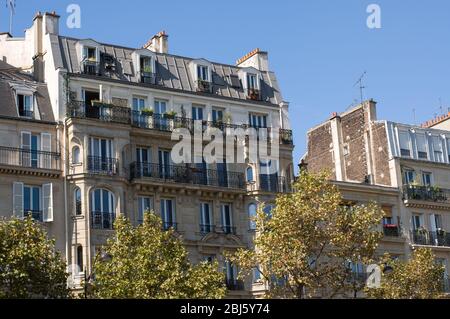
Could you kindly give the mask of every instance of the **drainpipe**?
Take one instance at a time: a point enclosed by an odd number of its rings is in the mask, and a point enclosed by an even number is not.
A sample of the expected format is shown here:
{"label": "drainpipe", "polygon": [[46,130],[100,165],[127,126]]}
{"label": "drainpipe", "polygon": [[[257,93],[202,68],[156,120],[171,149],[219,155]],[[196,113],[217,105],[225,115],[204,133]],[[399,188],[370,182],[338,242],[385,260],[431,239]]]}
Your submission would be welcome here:
{"label": "drainpipe", "polygon": [[[67,187],[68,165],[68,161],[67,138],[67,129],[66,120],[64,114],[63,129],[63,135],[64,168],[64,205],[65,227],[65,231],[66,253],[66,261],[70,266],[69,255],[70,246],[69,241],[69,225],[68,206],[67,202],[68,198],[67,193]],[[60,74],[60,70],[58,70],[58,80],[61,76]]]}

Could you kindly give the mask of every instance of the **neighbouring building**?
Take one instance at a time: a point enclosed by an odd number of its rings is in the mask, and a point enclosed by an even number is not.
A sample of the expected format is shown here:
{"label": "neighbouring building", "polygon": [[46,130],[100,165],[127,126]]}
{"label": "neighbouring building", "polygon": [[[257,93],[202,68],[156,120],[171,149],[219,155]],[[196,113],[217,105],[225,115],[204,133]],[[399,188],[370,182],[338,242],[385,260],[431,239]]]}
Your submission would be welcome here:
{"label": "neighbouring building", "polygon": [[[251,246],[254,230],[251,220],[260,202],[272,204],[277,193],[289,191],[293,175],[293,143],[288,114],[288,103],[283,100],[275,74],[269,69],[267,52],[256,49],[237,61],[236,65],[217,63],[201,58],[189,58],[168,53],[168,34],[161,32],[157,34],[140,49],[102,43],[92,39],[74,39],[59,34],[59,16],[54,13],[37,13],[23,38],[16,38],[7,33],[0,34],[0,59],[5,70],[0,72],[0,120],[2,124],[0,138],[1,214],[22,216],[30,212],[48,228],[50,236],[55,238],[68,263],[81,270],[80,277],[90,275],[93,259],[99,249],[113,233],[112,224],[117,215],[125,215],[135,224],[140,224],[144,210],[151,209],[162,218],[164,227],[174,229],[183,238],[193,263],[216,258],[226,274],[230,296],[237,297],[260,293],[264,288],[256,276],[243,282],[237,279],[237,267],[224,261],[222,252]],[[173,164],[171,158],[171,149],[176,142],[171,140],[172,130],[181,127],[191,131],[195,121],[201,121],[203,127],[268,129],[270,143],[279,145],[279,160],[268,163],[219,163]],[[193,157],[203,157],[200,150]],[[73,278],[76,286],[80,278]],[[246,139],[244,150],[249,149]]]}
{"label": "neighbouring building", "polygon": [[[448,128],[448,116],[442,117],[421,126],[401,124],[377,119],[376,110],[376,102],[369,100],[341,114],[334,113],[331,118],[308,131],[308,151],[302,161],[309,171],[316,172],[323,170],[329,170],[332,179],[342,192],[345,199],[355,203],[376,202],[386,211],[382,227],[385,235],[379,248],[379,253],[389,252],[396,258],[408,259],[412,250],[418,247],[430,247],[434,252],[438,262],[445,266],[445,287],[449,292],[450,250],[450,134]],[[355,271],[364,271],[364,266],[357,265]]]}

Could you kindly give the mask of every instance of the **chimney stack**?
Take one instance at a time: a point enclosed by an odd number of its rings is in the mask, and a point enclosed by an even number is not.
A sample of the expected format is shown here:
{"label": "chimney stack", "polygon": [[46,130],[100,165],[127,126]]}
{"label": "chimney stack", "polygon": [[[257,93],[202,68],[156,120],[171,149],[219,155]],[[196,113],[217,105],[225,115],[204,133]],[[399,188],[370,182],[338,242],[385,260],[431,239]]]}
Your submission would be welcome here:
{"label": "chimney stack", "polygon": [[59,20],[60,16],[56,14],[56,12],[55,11],[51,12],[52,13],[46,12],[44,15],[44,28],[45,34],[48,34],[59,35]]}
{"label": "chimney stack", "polygon": [[236,65],[239,67],[253,67],[258,70],[261,71],[269,71],[268,58],[268,54],[266,51],[262,51],[258,48],[255,49],[236,61]]}
{"label": "chimney stack", "polygon": [[33,58],[32,56],[33,62],[33,74],[35,81],[40,82],[44,82],[45,80],[44,68],[43,49],[43,37],[44,39],[43,30],[43,16],[41,12],[37,12],[34,18],[33,23],[34,45]]}
{"label": "chimney stack", "polygon": [[158,53],[163,53],[167,54],[168,52],[168,36],[164,30],[163,30],[152,37],[143,47],[144,48],[152,51]]}

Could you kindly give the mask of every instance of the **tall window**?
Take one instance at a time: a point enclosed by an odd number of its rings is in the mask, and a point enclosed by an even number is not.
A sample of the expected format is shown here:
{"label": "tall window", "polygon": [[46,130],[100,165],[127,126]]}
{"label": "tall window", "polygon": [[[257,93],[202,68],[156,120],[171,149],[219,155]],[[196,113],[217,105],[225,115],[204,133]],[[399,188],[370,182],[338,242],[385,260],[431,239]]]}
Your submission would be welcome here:
{"label": "tall window", "polygon": [[223,110],[219,109],[213,109],[212,112],[212,121],[215,122],[222,122],[223,120]]}
{"label": "tall window", "polygon": [[440,163],[444,162],[443,154],[443,150],[441,138],[438,136],[433,136],[432,139],[433,143],[433,147],[434,157],[435,162],[439,162]]}
{"label": "tall window", "polygon": [[145,196],[142,196],[138,197],[138,222],[140,222],[141,223],[144,219],[144,213],[151,211],[153,208],[153,199],[150,197]]}
{"label": "tall window", "polygon": [[30,215],[36,220],[42,220],[41,186],[24,186],[23,190],[24,194],[23,201],[24,199],[24,209],[25,215]]}
{"label": "tall window", "polygon": [[247,88],[250,89],[258,89],[259,87],[257,79],[258,79],[257,75],[256,74],[248,73],[247,76]]}
{"label": "tall window", "polygon": [[176,228],[175,215],[175,210],[174,201],[171,199],[161,199],[161,217],[163,222],[163,226],[166,230],[170,228]]}
{"label": "tall window", "polygon": [[402,157],[411,157],[411,147],[410,136],[408,132],[399,132],[400,152]]}
{"label": "tall window", "polygon": [[153,71],[152,62],[152,58],[150,57],[140,57],[140,68],[141,72],[146,73],[152,73]]}
{"label": "tall window", "polygon": [[17,104],[18,108],[19,116],[26,117],[33,117],[33,95],[31,95],[17,94]]}
{"label": "tall window", "polygon": [[430,222],[431,230],[435,232],[436,231],[439,229],[442,229],[443,226],[442,221],[442,215],[438,214],[431,214],[430,217]]}
{"label": "tall window", "polygon": [[78,146],[74,146],[72,149],[72,164],[80,164],[80,148]]}
{"label": "tall window", "polygon": [[82,214],[82,205],[81,192],[80,188],[77,187],[74,192],[75,214],[77,216],[83,215]]}
{"label": "tall window", "polygon": [[171,158],[170,151],[161,149],[158,151],[159,169],[159,173],[161,178],[169,178],[173,175],[172,173]]}
{"label": "tall window", "polygon": [[132,104],[132,105],[133,112],[139,112],[146,107],[146,100],[145,98],[137,97],[133,97]]}
{"label": "tall window", "polygon": [[89,47],[85,46],[83,49],[83,58],[91,62],[96,62],[97,60],[97,49],[93,47]]}
{"label": "tall window", "polygon": [[115,162],[113,158],[113,143],[111,139],[99,138],[90,138],[90,155],[88,159],[88,166],[89,170],[99,171],[114,172],[115,170]]}
{"label": "tall window", "polygon": [[222,203],[221,206],[221,222],[223,230],[226,234],[234,233],[231,204],[226,203]]}
{"label": "tall window", "polygon": [[253,167],[249,166],[248,168],[247,166],[246,173],[246,178],[248,183],[252,183],[256,180],[254,178]]}
{"label": "tall window", "polygon": [[209,74],[208,67],[206,66],[201,65],[197,65],[197,72],[198,80],[207,81],[208,83],[209,79]]}
{"label": "tall window", "polygon": [[201,203],[200,206],[200,232],[203,233],[209,233],[213,231],[213,222],[212,211],[210,203]]}
{"label": "tall window", "polygon": [[43,168],[51,168],[52,161],[51,156],[47,153],[44,154],[39,151],[51,152],[51,134],[47,133],[35,134],[28,132],[21,132],[21,163],[24,167]]}
{"label": "tall window", "polygon": [[96,189],[91,192],[91,209],[92,227],[98,229],[112,229],[113,223],[115,218],[114,207],[114,198],[113,194],[109,191],[104,189]]}
{"label": "tall window", "polygon": [[78,268],[78,270],[81,274],[84,270],[83,257],[83,247],[82,245],[78,245],[76,249],[77,260],[76,260]]}
{"label": "tall window", "polygon": [[199,106],[193,106],[192,109],[192,119],[195,120],[203,120],[204,118],[203,113],[203,107]]}
{"label": "tall window", "polygon": [[422,181],[424,186],[432,186],[432,173],[427,172],[423,172],[422,175]]}
{"label": "tall window", "polygon": [[415,171],[411,170],[405,170],[404,173],[404,180],[406,185],[414,184],[416,177]]}
{"label": "tall window", "polygon": [[412,222],[413,230],[417,230],[423,227],[423,222],[422,220],[423,216],[419,214],[413,214],[412,218]]}
{"label": "tall window", "polygon": [[249,229],[252,230],[256,230],[256,223],[255,219],[257,214],[257,208],[256,204],[253,204],[253,203],[248,206],[249,224]]}
{"label": "tall window", "polygon": [[416,137],[417,146],[418,154],[418,158],[420,159],[427,160],[428,158],[428,145],[426,137],[424,134],[417,134]]}
{"label": "tall window", "polygon": [[249,117],[249,124],[251,127],[258,128],[267,128],[267,115],[255,114],[251,114],[250,112]]}

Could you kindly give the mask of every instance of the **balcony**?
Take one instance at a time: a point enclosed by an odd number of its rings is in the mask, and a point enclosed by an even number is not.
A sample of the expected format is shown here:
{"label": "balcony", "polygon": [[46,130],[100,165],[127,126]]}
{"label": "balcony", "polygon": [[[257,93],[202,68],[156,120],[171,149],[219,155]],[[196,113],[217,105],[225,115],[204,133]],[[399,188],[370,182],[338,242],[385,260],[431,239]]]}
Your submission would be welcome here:
{"label": "balcony", "polygon": [[91,75],[100,75],[100,63],[96,61],[90,60],[85,60],[81,62],[82,73],[84,74]]}
{"label": "balcony", "polygon": [[116,175],[118,172],[118,160],[115,158],[104,157],[94,156],[88,156],[87,159],[87,168],[88,172],[92,174],[109,175]]}
{"label": "balcony", "polygon": [[286,177],[280,177],[273,175],[260,175],[259,184],[256,182],[247,183],[247,190],[250,192],[259,191],[273,193],[288,193],[292,192],[292,188],[291,184],[287,181]]}
{"label": "balcony", "polygon": [[176,231],[178,226],[179,225],[175,222],[163,222],[165,221],[162,222],[163,230],[168,231],[166,230],[172,229]]}
{"label": "balcony", "polygon": [[211,82],[199,79],[198,81],[197,79],[196,86],[197,92],[211,93],[212,89],[212,87]]}
{"label": "balcony", "polygon": [[233,291],[241,291],[245,290],[244,283],[242,280],[230,279],[226,279],[225,283],[228,290]]}
{"label": "balcony", "polygon": [[36,169],[51,170],[60,170],[60,161],[61,157],[59,153],[48,152],[26,149],[0,146],[0,165],[13,166],[24,168]]}
{"label": "balcony", "polygon": [[19,109],[19,116],[21,117],[32,118],[30,119],[34,118],[34,111],[30,110]]}
{"label": "balcony", "polygon": [[400,237],[401,233],[400,228],[398,225],[393,225],[393,224],[391,225],[383,225],[383,233],[385,237],[392,237],[396,238]]}
{"label": "balcony", "polygon": [[450,204],[450,190],[438,188],[439,187],[424,186],[404,185],[403,190],[403,200],[424,201],[429,202]]}
{"label": "balcony", "polygon": [[203,236],[204,235],[211,233],[214,233],[216,229],[216,226],[207,224],[209,225],[203,224],[205,225],[200,224],[200,232]]}
{"label": "balcony", "polygon": [[135,162],[130,165],[130,180],[146,178],[164,181],[169,181],[177,183],[213,186],[234,189],[244,189],[245,187],[243,173],[227,171],[225,172],[214,170],[197,168],[186,165],[169,165]]}
{"label": "balcony", "polygon": [[143,83],[155,85],[156,83],[156,73],[151,72],[141,71],[140,74],[141,83]]}
{"label": "balcony", "polygon": [[95,119],[104,122],[110,122],[124,124],[130,124],[131,112],[130,108],[125,107],[117,106],[110,104],[99,102],[94,102],[90,105],[85,103],[82,101],[71,101],[67,106],[67,116],[70,118]]}
{"label": "balcony", "polygon": [[450,247],[450,234],[443,230],[434,231],[430,231],[423,229],[418,229],[420,230],[415,230],[411,232],[411,238],[414,244],[421,245],[429,246]]}
{"label": "balcony", "polygon": [[247,99],[253,100],[256,101],[260,101],[261,99],[261,94],[260,90],[254,88],[251,88],[247,89]]}
{"label": "balcony", "polygon": [[111,230],[113,229],[113,225],[115,218],[115,214],[110,212],[103,212],[93,211],[95,212],[91,212],[91,228],[93,229],[106,230]]}
{"label": "balcony", "polygon": [[40,210],[35,210],[25,209],[24,212],[24,217],[31,216],[33,220],[41,222],[43,222],[43,212]]}

